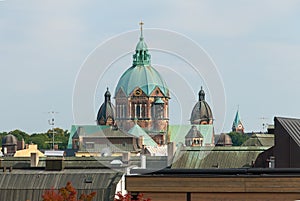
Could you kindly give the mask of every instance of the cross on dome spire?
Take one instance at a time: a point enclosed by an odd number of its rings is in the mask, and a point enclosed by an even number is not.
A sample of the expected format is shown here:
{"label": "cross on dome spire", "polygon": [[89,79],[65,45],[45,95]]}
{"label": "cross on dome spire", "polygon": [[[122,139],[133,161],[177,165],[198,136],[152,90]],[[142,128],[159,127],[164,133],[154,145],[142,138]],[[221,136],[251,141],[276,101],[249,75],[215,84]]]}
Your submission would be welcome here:
{"label": "cross on dome spire", "polygon": [[144,24],[142,20],[139,24],[140,26],[141,35],[140,38],[143,38],[143,26]]}

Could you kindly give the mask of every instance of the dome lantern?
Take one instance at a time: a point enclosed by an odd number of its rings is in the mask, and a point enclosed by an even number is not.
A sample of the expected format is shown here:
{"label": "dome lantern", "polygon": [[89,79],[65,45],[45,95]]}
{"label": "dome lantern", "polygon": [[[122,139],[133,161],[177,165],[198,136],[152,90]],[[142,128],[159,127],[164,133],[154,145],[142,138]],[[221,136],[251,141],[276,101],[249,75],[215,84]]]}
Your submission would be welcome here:
{"label": "dome lantern", "polygon": [[205,93],[202,86],[201,85],[201,89],[198,94],[199,96],[199,101],[204,101],[205,99]]}
{"label": "dome lantern", "polygon": [[104,97],[105,95],[105,102],[110,102],[111,100],[111,95],[107,86],[107,92],[106,90]]}
{"label": "dome lantern", "polygon": [[141,65],[143,66],[150,65],[151,61],[151,56],[148,52],[148,48],[144,40],[143,33],[143,22],[140,22],[140,30],[141,32],[140,39],[136,47],[135,54],[133,56],[133,66]]}

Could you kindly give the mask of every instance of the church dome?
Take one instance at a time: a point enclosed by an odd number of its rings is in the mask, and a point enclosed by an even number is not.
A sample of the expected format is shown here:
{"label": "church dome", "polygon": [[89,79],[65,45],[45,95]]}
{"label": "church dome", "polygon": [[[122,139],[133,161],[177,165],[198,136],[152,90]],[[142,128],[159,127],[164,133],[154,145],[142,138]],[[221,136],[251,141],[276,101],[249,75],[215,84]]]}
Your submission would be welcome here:
{"label": "church dome", "polygon": [[148,96],[158,87],[165,97],[169,97],[169,91],[167,86],[165,82],[162,78],[158,71],[154,69],[151,65],[151,56],[148,52],[148,49],[143,37],[142,26],[141,29],[141,34],[140,39],[136,47],[135,53],[133,56],[133,65],[129,69],[124,72],[119,81],[116,88],[115,92],[116,96],[121,89],[127,97],[137,88],[139,88]]}
{"label": "church dome", "polygon": [[167,86],[165,82],[160,75],[153,67],[149,66],[132,66],[122,75],[120,79],[116,88],[116,92],[117,94],[121,88],[127,97],[128,96],[137,88],[140,88],[147,96],[151,96],[150,95],[157,86],[165,96],[169,96],[169,91]]}
{"label": "church dome", "polygon": [[212,124],[213,120],[213,117],[211,109],[207,102],[205,100],[205,93],[202,87],[199,93],[199,100],[195,105],[192,111],[190,120],[191,122],[191,124]]}
{"label": "church dome", "polygon": [[17,138],[13,135],[10,134],[6,135],[6,136],[2,138],[2,146],[5,145],[17,145]]}
{"label": "church dome", "polygon": [[216,144],[216,146],[232,146],[233,142],[232,144],[232,140],[231,137],[227,134],[222,133],[219,138]]}
{"label": "church dome", "polygon": [[97,124],[100,125],[112,125],[114,124],[115,116],[115,110],[113,105],[111,102],[111,95],[107,87],[107,90],[104,95],[105,99],[104,103],[101,106],[98,112],[97,119]]}

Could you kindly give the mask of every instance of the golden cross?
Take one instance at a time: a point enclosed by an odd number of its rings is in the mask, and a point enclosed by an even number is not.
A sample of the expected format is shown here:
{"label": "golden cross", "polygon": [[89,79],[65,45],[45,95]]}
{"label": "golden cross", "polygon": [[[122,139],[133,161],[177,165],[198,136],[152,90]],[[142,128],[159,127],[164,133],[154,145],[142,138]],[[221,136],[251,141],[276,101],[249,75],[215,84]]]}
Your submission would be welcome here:
{"label": "golden cross", "polygon": [[139,23],[140,25],[141,34],[142,32],[144,23],[142,21]]}

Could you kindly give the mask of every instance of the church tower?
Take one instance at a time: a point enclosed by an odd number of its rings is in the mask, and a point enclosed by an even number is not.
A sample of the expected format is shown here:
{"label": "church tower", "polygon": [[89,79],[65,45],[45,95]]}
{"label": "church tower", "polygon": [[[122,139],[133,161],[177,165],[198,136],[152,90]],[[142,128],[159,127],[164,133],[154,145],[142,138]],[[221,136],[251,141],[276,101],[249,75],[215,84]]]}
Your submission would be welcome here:
{"label": "church tower", "polygon": [[119,127],[127,131],[135,125],[135,119],[138,125],[146,131],[154,140],[158,144],[165,144],[167,140],[168,127],[169,121],[169,101],[170,97],[168,88],[165,82],[156,69],[151,66],[151,56],[148,51],[148,48],[144,40],[143,33],[143,24],[141,21],[140,26],[140,36],[139,41],[136,46],[135,53],[133,56],[133,65],[123,73],[117,85],[115,92],[116,114],[116,120],[118,127]]}
{"label": "church tower", "polygon": [[244,127],[241,121],[240,115],[239,113],[239,109],[238,109],[235,116],[232,127],[232,130],[233,132],[237,132],[244,133]]}

